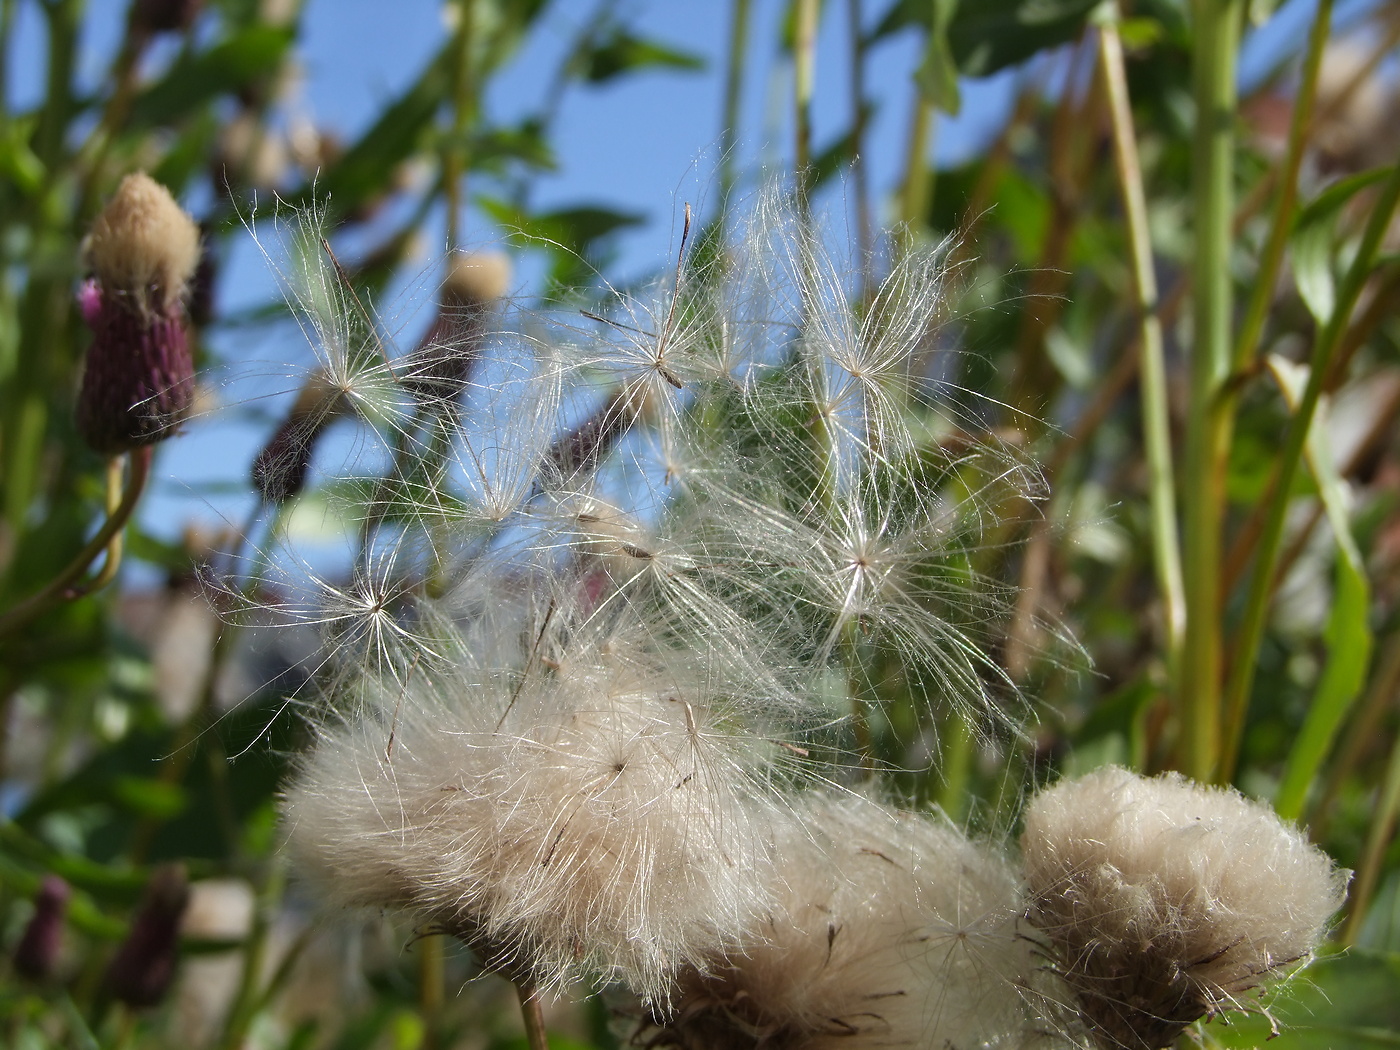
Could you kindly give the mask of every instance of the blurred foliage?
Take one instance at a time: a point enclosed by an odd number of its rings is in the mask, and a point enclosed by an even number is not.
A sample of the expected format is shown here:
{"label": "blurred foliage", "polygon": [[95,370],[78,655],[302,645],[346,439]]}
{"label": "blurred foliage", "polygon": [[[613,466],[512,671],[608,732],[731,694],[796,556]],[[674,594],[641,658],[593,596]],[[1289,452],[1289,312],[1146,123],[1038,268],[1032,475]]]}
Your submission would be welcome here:
{"label": "blurred foliage", "polygon": [[[444,1047],[466,1040],[498,1050],[524,1045],[500,986],[476,983],[443,1005],[424,991],[423,940],[405,953],[384,933],[310,935],[277,851],[277,789],[306,729],[285,696],[314,668],[305,646],[211,608],[199,581],[211,562],[241,554],[231,535],[165,542],[129,524],[125,552],[168,580],[153,591],[109,586],[0,633],[0,948],[10,959],[46,874],[72,887],[63,950],[48,981],[30,982],[0,961],[0,1043],[12,1047]],[[1029,739],[977,737],[951,713],[930,725],[906,696],[883,697],[872,745],[909,798],[1002,831],[1013,824],[1024,784],[1114,761],[1149,771],[1189,766],[1158,584],[1139,391],[1139,309],[1095,24],[1113,16],[1090,0],[901,1],[863,7],[864,31],[850,41],[858,61],[894,34],[919,34],[925,59],[908,90],[930,123],[957,107],[959,80],[1018,66],[1016,106],[984,152],[956,168],[933,171],[913,146],[899,190],[911,239],[954,238],[945,372],[927,377],[957,400],[969,433],[996,435],[1044,463],[1052,495],[1044,506],[1001,505],[976,564],[948,569],[1019,588],[1015,615],[995,657],[1036,705]],[[96,92],[81,87],[76,71],[88,15],[79,0],[2,0],[0,46],[9,74],[19,13],[43,23],[45,90],[33,109],[0,106],[0,604],[10,610],[60,575],[103,518],[105,464],[77,440],[71,405],[87,337],[76,303],[85,231],[123,174],[143,168],[198,208],[208,255],[191,308],[204,368],[220,366],[212,334],[279,313],[226,317],[210,292],[255,190],[328,208],[338,259],[367,301],[414,267],[409,249],[444,207],[459,216],[468,204],[546,260],[541,296],[597,301],[617,233],[646,219],[602,201],[540,210],[529,199],[533,179],[554,169],[560,99],[580,85],[702,70],[704,61],[676,42],[645,37],[608,3],[580,22],[541,111],[515,124],[493,124],[476,101],[546,23],[543,0],[463,0],[448,4],[442,46],[353,142],[289,121],[287,98],[303,27],[296,2],[137,3]],[[1388,229],[1339,328],[1305,465],[1286,494],[1287,524],[1232,782],[1270,799],[1291,776],[1293,812],[1337,859],[1362,873],[1338,942],[1360,946],[1319,960],[1275,1004],[1285,1046],[1386,1047],[1400,1039],[1393,989],[1399,986],[1400,634],[1400,336],[1396,242]],[[1223,493],[1222,639],[1227,671],[1247,604],[1246,589],[1309,347],[1338,312],[1368,219],[1396,161],[1395,11],[1382,5],[1329,49],[1302,155],[1299,206],[1287,215],[1288,273],[1265,275],[1268,313],[1259,350],[1228,384],[1235,407],[1222,477],[1200,477],[1178,459],[1175,490],[1183,507],[1212,487]],[[1116,25],[1123,44],[1163,331],[1170,438],[1180,452],[1191,424],[1193,229],[1195,19],[1175,0],[1144,0]],[[1259,283],[1302,57],[1297,41],[1237,105],[1233,237],[1224,271],[1240,311]],[[177,861],[197,889],[235,886],[226,915],[186,930],[183,985],[164,1007],[138,1012],[109,1001],[101,977],[159,865]],[[606,1009],[596,998],[556,1017],[557,1047],[611,1047]],[[816,186],[852,171],[866,147],[858,122],[813,155]],[[1203,1026],[1208,1045],[1253,1046],[1269,1034],[1265,1017]],[[474,966],[466,950],[447,946],[438,988],[459,989]],[[1061,622],[1093,660],[1090,671],[1044,625]],[[744,49],[730,57],[736,76],[753,78]],[[173,29],[156,26],[152,12],[174,11]]]}

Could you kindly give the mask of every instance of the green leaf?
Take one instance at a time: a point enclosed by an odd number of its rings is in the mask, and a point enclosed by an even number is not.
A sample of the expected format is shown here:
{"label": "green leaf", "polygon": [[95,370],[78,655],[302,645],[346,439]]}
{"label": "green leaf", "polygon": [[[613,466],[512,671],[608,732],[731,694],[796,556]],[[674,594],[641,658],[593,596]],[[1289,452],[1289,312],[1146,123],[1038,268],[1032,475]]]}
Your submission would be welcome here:
{"label": "green leaf", "polygon": [[1343,179],[1331,185],[1297,214],[1290,242],[1290,253],[1296,285],[1300,295],[1319,325],[1327,324],[1335,307],[1335,276],[1333,270],[1333,249],[1336,221],[1344,206],[1357,194],[1390,175],[1391,169],[1386,167],[1371,170]]}
{"label": "green leaf", "polygon": [[585,82],[603,83],[630,72],[652,69],[666,69],[690,72],[704,70],[706,63],[701,55],[669,47],[656,41],[634,36],[621,26],[613,25],[604,30],[601,35],[586,41],[581,53],[576,59],[578,74]]}
{"label": "green leaf", "polygon": [[0,174],[23,195],[29,197],[36,197],[44,187],[46,180],[46,170],[44,164],[30,148],[29,143],[36,122],[33,118],[21,119],[12,118],[3,125],[6,135],[0,146]]}
{"label": "green leaf", "polygon": [[397,166],[418,150],[448,90],[448,55],[444,51],[429,62],[416,82],[383,111],[379,118],[323,176],[291,196],[292,203],[304,207],[314,198],[325,201],[331,224],[387,190]]}
{"label": "green leaf", "polygon": [[139,815],[159,820],[169,820],[184,810],[188,802],[186,794],[180,785],[151,777],[118,776],[112,784],[112,793],[114,800],[127,809]]}
{"label": "green leaf", "polygon": [[1234,1048],[1267,1047],[1271,1050],[1362,1050],[1400,1046],[1400,995],[1400,955],[1354,949],[1345,954],[1319,958],[1286,986],[1268,1008],[1281,1031],[1276,1038],[1271,1035],[1269,1015],[1229,1013],[1197,1029],[1205,1047]]}
{"label": "green leaf", "polygon": [[[1304,453],[1319,490],[1337,548],[1335,592],[1324,636],[1329,655],[1302,727],[1290,752],[1275,804],[1281,815],[1294,820],[1301,816],[1310,787],[1365,680],[1373,640],[1369,623],[1370,591],[1364,561],[1351,533],[1345,484],[1337,473],[1328,438],[1326,398],[1319,401]],[[1294,410],[1307,383],[1308,369],[1271,354],[1267,363]]]}
{"label": "green leaf", "polygon": [[554,290],[576,288],[593,282],[595,276],[593,263],[598,261],[606,240],[622,229],[644,223],[645,216],[638,213],[628,213],[596,206],[582,206],[531,215],[504,201],[483,196],[477,199],[478,204],[501,226],[520,235],[551,252],[555,258],[549,278]]}
{"label": "green leaf", "polygon": [[[1074,39],[1082,29],[1099,0],[978,0],[959,6],[948,22],[947,36],[952,55],[961,74],[969,76],[985,76]],[[932,30],[935,24],[936,8],[929,0],[898,0],[872,35],[870,43],[912,25]]]}
{"label": "green leaf", "polygon": [[938,110],[954,115],[960,111],[960,97],[958,83],[958,70],[948,38],[948,25],[958,6],[958,0],[931,0],[932,14],[923,59],[914,76],[921,93],[928,102]]}
{"label": "green leaf", "polygon": [[170,124],[218,96],[238,91],[252,82],[277,70],[294,38],[292,29],[255,24],[205,51],[183,56],[174,64],[164,77],[141,94],[133,103],[130,122],[133,127],[140,128]]}

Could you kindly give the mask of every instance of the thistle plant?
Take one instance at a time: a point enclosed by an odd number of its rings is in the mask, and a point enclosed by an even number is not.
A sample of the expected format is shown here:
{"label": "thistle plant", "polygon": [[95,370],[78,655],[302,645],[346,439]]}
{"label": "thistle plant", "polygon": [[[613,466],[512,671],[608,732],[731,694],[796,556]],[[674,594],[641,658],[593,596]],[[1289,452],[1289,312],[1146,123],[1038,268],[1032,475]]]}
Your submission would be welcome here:
{"label": "thistle plant", "polygon": [[[910,696],[927,724],[955,716],[990,738],[1018,732],[1025,708],[992,656],[1006,602],[975,568],[995,502],[1039,495],[1036,470],[954,408],[928,378],[937,365],[947,266],[941,250],[900,254],[867,309],[857,309],[839,271],[777,199],[765,199],[736,243],[701,255],[688,249],[689,209],[676,269],[647,296],[616,293],[578,318],[493,315],[474,307],[454,330],[439,317],[418,347],[404,352],[349,284],[313,219],[294,229],[292,298],[319,339],[315,384],[339,376],[338,399],[382,449],[380,472],[339,486],[357,546],[348,585],[287,571],[282,617],[318,624],[324,641],[304,702],[315,736],[286,791],[285,830],[297,869],[326,904],[406,913],[426,933],[451,934],[521,989],[522,1004],[577,985],[619,984],[639,998],[635,1042],[681,1046],[1048,1045],[1164,1046],[1194,1018],[1244,1004],[1243,994],[1306,959],[1338,904],[1341,881],[1329,861],[1257,805],[1175,781],[1146,782],[1160,839],[1094,835],[1095,822],[1135,819],[1130,775],[1114,771],[1045,792],[1028,809],[1022,876],[1013,850],[971,837],[937,813],[902,812],[877,800],[889,753],[881,696]],[[1282,860],[1247,878],[1229,863],[1237,835]]]}

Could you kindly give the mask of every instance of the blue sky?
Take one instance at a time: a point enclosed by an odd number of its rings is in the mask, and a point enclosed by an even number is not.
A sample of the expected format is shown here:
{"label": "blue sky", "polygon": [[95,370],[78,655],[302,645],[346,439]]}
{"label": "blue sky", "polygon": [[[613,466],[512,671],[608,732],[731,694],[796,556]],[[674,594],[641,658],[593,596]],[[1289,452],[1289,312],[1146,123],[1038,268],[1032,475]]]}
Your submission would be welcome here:
{"label": "blue sky", "polygon": [[[636,32],[702,56],[707,68],[699,73],[651,72],[620,78],[616,83],[570,90],[552,136],[559,170],[538,180],[532,203],[538,206],[601,203],[647,215],[649,222],[620,236],[618,272],[634,275],[655,268],[672,253],[676,214],[683,200],[701,201],[713,182],[731,4],[674,0],[625,0],[614,9]],[[411,83],[447,33],[438,0],[310,0],[303,15],[301,107],[318,124],[352,140],[386,102]],[[143,504],[143,520],[156,533],[173,538],[188,519],[239,521],[251,505],[251,496],[231,494],[246,485],[247,470],[262,434],[245,422],[219,419],[197,423],[161,450],[154,490]],[[737,166],[742,173],[791,167],[791,70],[776,47],[785,0],[753,0]],[[919,40],[907,33],[886,41],[868,56],[867,95],[876,105],[864,150],[878,218],[903,166]],[[489,117],[507,121],[536,109],[547,79],[580,23],[592,17],[594,3],[556,2],[546,12],[522,53],[494,80],[482,106]],[[956,118],[939,117],[934,148],[939,165],[957,164],[986,146],[1008,114],[1021,73],[1010,71],[983,81],[963,82],[963,112]],[[814,129],[818,149],[847,128],[850,116],[846,4],[827,3],[818,42]],[[37,100],[42,81],[42,32],[33,2],[20,2],[10,70],[12,104],[21,109]],[[226,309],[263,301],[275,290],[265,260],[247,239],[232,250],[220,279],[219,299]],[[90,4],[79,69],[86,85],[99,85],[122,26],[126,4],[105,2]],[[1313,0],[1293,0],[1247,50],[1242,76],[1256,78],[1277,51],[1302,38]],[[215,334],[216,344],[230,358],[246,358],[236,333]],[[467,223],[468,240],[491,240],[496,234],[472,214]],[[866,28],[883,16],[890,0],[866,1]],[[269,363],[278,360],[278,346],[264,342],[256,356]],[[430,242],[421,261],[426,272],[437,252]],[[266,364],[262,372],[276,386],[277,365]],[[838,207],[846,188],[834,188]]]}

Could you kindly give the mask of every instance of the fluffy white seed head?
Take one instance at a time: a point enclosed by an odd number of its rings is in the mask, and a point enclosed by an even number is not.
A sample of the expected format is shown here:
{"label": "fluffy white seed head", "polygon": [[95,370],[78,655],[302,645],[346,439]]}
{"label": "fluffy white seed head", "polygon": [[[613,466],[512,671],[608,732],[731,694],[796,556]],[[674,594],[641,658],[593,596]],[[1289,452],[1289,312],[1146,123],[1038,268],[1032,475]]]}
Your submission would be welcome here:
{"label": "fluffy white seed head", "polygon": [[1016,935],[1018,885],[1006,859],[972,842],[939,815],[896,813],[863,797],[821,795],[800,806],[778,837],[774,909],[752,932],[745,949],[687,977],[675,1017],[661,1019],[661,1041],[688,1048],[769,1046],[809,1050],[874,1047],[968,1047],[1019,1045],[1028,1031],[1022,998],[1032,966],[1027,943]]}
{"label": "fluffy white seed head", "polygon": [[1022,843],[1030,903],[1027,918],[1045,937],[1053,963],[1074,994],[1079,1017],[1098,1046],[1136,1050],[1168,1046],[1186,1026],[1201,1016],[1249,1005],[1244,996],[1308,958],[1343,899],[1348,875],[1267,807],[1232,790],[1203,787],[1174,774],[1149,779],[1112,766],[1042,791],[1028,806]]}
{"label": "fluffy white seed head", "polygon": [[575,661],[564,676],[547,675],[517,691],[484,684],[462,688],[460,696],[410,687],[400,703],[386,696],[380,710],[328,727],[288,793],[289,841],[302,867],[331,905],[400,907],[456,935],[477,949],[491,968],[553,986],[586,976],[624,980],[648,1000],[665,1001],[673,974],[732,946],[767,901],[767,880],[756,876],[767,862],[767,824],[745,743],[726,737],[694,692],[681,683],[638,679],[629,670]]}
{"label": "fluffy white seed head", "polygon": [[128,174],[94,223],[86,243],[86,253],[90,264],[105,290],[130,294],[142,307],[164,312],[183,295],[199,261],[200,237],[197,225],[173,198],[167,189],[144,173]]}

